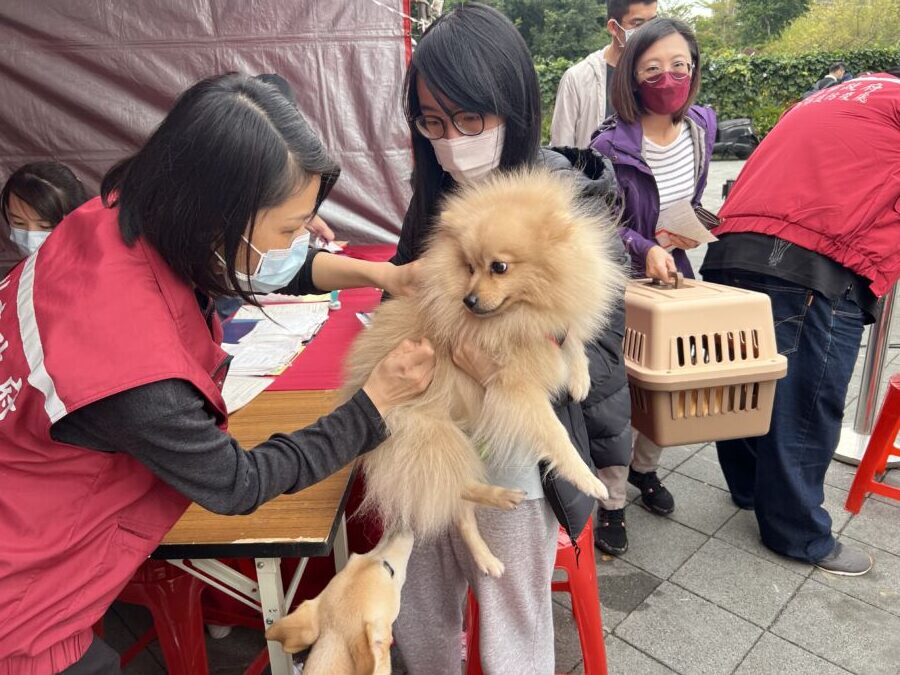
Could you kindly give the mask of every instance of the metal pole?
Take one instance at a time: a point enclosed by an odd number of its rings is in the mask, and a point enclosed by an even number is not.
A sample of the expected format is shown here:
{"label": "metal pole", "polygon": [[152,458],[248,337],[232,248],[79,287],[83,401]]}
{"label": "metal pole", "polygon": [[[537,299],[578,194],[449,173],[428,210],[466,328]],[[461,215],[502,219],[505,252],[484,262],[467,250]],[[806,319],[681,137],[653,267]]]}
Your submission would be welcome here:
{"label": "metal pole", "polygon": [[[879,315],[869,331],[868,343],[861,378],[860,392],[857,402],[853,426],[844,425],[839,443],[834,458],[843,462],[856,465],[860,462],[873,428],[878,409],[877,407],[882,374],[889,345],[892,317],[896,288],[896,284],[882,299]],[[900,457],[892,456],[888,462],[888,468],[900,467]]]}

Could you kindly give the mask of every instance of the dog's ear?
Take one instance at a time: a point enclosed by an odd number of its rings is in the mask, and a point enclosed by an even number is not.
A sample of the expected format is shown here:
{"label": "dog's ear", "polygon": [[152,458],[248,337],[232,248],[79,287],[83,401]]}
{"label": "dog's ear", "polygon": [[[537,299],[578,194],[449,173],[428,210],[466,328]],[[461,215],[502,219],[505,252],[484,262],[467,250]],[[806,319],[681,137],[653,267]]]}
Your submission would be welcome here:
{"label": "dog's ear", "polygon": [[304,650],[316,642],[319,636],[319,599],[315,598],[304,602],[292,613],[276,622],[266,631],[265,636],[267,640],[281,642],[285,652],[293,654]]}
{"label": "dog's ear", "polygon": [[392,632],[390,623],[383,621],[366,622],[364,633],[360,633],[356,639],[350,647],[351,654],[355,667],[354,675],[389,675],[391,671],[390,648],[393,641]]}
{"label": "dog's ear", "polygon": [[549,244],[559,244],[570,239],[573,232],[574,224],[568,214],[555,214],[555,218],[547,226],[540,228],[539,232]]}

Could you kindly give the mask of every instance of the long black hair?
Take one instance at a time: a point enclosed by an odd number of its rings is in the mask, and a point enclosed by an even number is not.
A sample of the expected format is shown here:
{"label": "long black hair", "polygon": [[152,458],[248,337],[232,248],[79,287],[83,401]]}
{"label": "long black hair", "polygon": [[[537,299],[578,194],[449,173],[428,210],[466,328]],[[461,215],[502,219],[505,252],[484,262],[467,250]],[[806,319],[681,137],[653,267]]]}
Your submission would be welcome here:
{"label": "long black hair", "polygon": [[407,220],[423,224],[434,215],[441,192],[446,185],[443,171],[436,158],[430,141],[417,132],[412,120],[421,113],[417,85],[420,77],[440,102],[443,97],[466,111],[498,115],[505,119],[505,138],[499,168],[513,168],[535,161],[540,145],[541,121],[540,91],[532,59],[526,43],[510,20],[493,8],[477,3],[465,3],[442,15],[424,33],[413,54],[405,80],[405,110],[412,136],[414,167],[412,179],[413,195]]}
{"label": "long black hair", "polygon": [[[319,139],[290,100],[273,85],[244,74],[231,73],[198,82],[182,94],[164,120],[138,152],[111,169],[102,180],[101,193],[105,204],[119,208],[119,225],[123,238],[130,244],[140,237],[156,248],[175,272],[202,292],[213,296],[237,294],[252,303],[252,298],[240,289],[235,272],[235,259],[244,234],[251,240],[258,211],[279,205],[316,176],[322,177],[316,207],[322,203],[340,172]],[[215,252],[221,249],[225,262],[224,279]],[[250,251],[248,246],[246,263],[249,270]]]}
{"label": "long black hair", "polygon": [[11,220],[8,212],[10,198],[14,195],[27,204],[44,220],[53,228],[69,213],[87,201],[88,195],[82,183],[68,167],[52,160],[23,165],[11,174],[0,193],[0,212],[3,216],[2,227],[2,248],[16,252],[20,249],[10,241]]}

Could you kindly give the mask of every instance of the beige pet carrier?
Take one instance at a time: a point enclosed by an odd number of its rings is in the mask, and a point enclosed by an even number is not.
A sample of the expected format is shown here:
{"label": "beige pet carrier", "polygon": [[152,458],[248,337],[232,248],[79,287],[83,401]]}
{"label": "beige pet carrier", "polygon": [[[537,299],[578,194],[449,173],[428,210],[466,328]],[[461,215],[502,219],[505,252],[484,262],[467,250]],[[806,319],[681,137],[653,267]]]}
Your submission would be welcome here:
{"label": "beige pet carrier", "polygon": [[787,373],[787,361],[777,352],[770,299],[765,294],[684,278],[671,285],[660,285],[647,280],[630,281],[626,291],[626,330],[623,348],[631,393],[633,427],[659,445],[666,446],[763,435],[769,430],[776,381]]}

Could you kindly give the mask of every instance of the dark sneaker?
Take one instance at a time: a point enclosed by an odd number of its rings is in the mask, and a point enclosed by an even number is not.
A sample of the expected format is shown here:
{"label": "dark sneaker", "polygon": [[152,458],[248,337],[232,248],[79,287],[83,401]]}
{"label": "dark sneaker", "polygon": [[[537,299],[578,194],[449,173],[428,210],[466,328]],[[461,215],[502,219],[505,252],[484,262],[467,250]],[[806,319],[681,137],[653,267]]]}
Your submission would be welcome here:
{"label": "dark sneaker", "polygon": [[598,508],[597,522],[594,531],[595,546],[603,552],[612,555],[622,555],[628,550],[628,542],[624,519],[624,509],[610,510]]}
{"label": "dark sneaker", "polygon": [[660,515],[669,515],[674,511],[675,505],[673,496],[662,484],[655,471],[642,473],[629,469],[628,482],[640,489],[644,505],[651,511]]}
{"label": "dark sneaker", "polygon": [[832,574],[844,576],[862,576],[872,569],[874,562],[871,556],[860,548],[844,545],[837,541],[831,554],[815,563],[815,566],[819,569]]}

